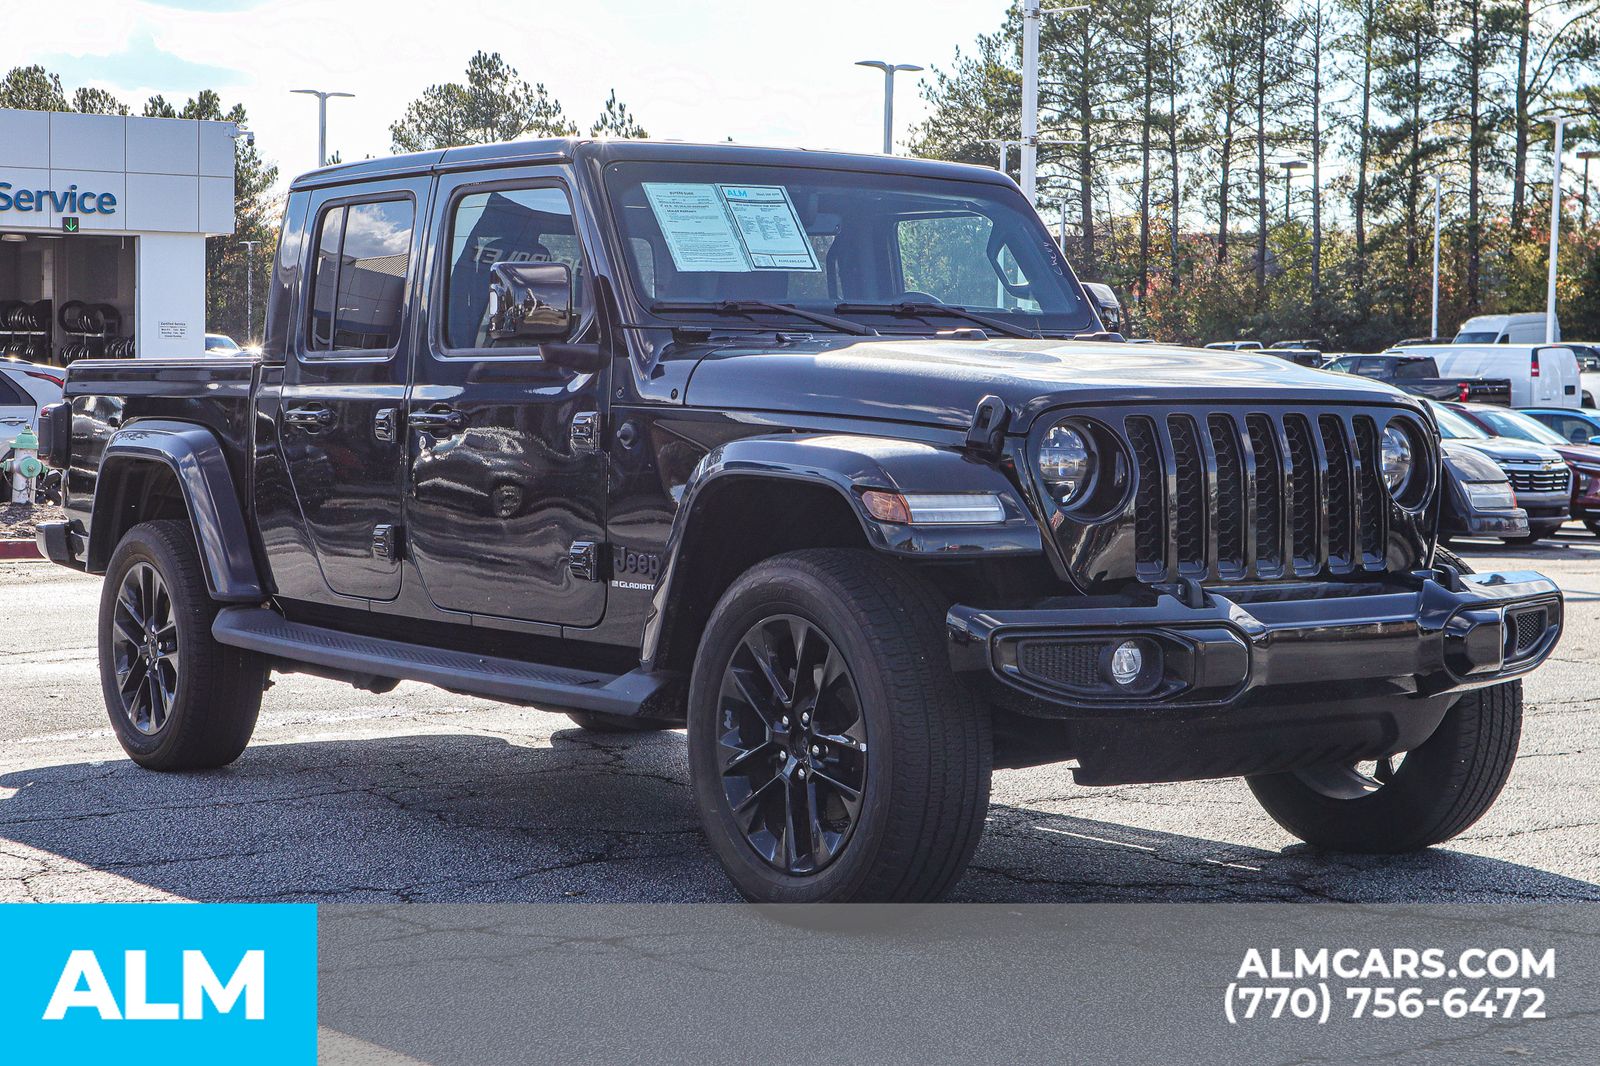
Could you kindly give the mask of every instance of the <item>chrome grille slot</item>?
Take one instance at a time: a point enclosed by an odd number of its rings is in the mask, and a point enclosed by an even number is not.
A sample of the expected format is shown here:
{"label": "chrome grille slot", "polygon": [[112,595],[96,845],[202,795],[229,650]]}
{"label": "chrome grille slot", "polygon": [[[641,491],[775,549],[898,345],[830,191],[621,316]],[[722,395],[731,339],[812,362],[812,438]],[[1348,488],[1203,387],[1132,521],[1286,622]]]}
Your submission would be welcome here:
{"label": "chrome grille slot", "polygon": [[1358,501],[1355,495],[1351,453],[1343,421],[1335,415],[1324,415],[1318,420],[1327,467],[1328,556],[1330,568],[1337,572],[1350,569],[1354,561],[1350,516]]}
{"label": "chrome grille slot", "polygon": [[1165,572],[1165,493],[1160,444],[1154,420],[1143,416],[1133,416],[1126,419],[1125,426],[1136,469],[1135,515],[1135,545],[1138,576],[1147,579],[1159,579]]}
{"label": "chrome grille slot", "polygon": [[1209,417],[1208,425],[1216,466],[1216,492],[1214,518],[1217,545],[1216,558],[1219,574],[1223,577],[1240,577],[1245,571],[1245,523],[1247,515],[1244,468],[1236,424],[1230,416],[1215,414]]}
{"label": "chrome grille slot", "polygon": [[1176,483],[1172,524],[1176,545],[1178,572],[1184,576],[1208,576],[1210,569],[1207,554],[1207,502],[1208,492],[1205,475],[1205,458],[1202,452],[1194,418],[1186,415],[1172,415],[1168,420],[1175,465]]}
{"label": "chrome grille slot", "polygon": [[1320,507],[1318,497],[1319,468],[1308,419],[1300,414],[1289,414],[1282,420],[1290,464],[1291,488],[1289,494],[1289,509],[1292,532],[1292,549],[1294,566],[1297,571],[1315,574],[1320,571],[1324,556],[1319,540]]}
{"label": "chrome grille slot", "polygon": [[1352,420],[1356,437],[1359,462],[1358,484],[1359,488],[1359,525],[1360,547],[1365,562],[1369,567],[1379,564],[1383,556],[1385,490],[1379,482],[1382,476],[1377,427],[1371,417],[1359,416]]}
{"label": "chrome grille slot", "polygon": [[1279,457],[1276,435],[1272,422],[1264,415],[1254,414],[1247,417],[1249,437],[1255,468],[1256,541],[1255,548],[1257,572],[1262,576],[1278,576],[1282,570],[1283,466]]}

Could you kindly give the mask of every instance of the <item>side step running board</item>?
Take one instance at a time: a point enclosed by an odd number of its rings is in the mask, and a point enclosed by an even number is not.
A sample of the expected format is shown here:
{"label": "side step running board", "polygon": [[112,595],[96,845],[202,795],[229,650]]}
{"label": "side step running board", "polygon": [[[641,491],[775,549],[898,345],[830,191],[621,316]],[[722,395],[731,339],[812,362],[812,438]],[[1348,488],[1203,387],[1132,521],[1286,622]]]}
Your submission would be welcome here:
{"label": "side step running board", "polygon": [[289,621],[273,611],[258,607],[230,607],[220,610],[213,624],[213,636],[221,643],[280,658],[354,674],[420,681],[452,691],[551,708],[582,710],[620,716],[637,716],[676,679],[675,675],[637,670],[619,676],[478,655],[336,631]]}

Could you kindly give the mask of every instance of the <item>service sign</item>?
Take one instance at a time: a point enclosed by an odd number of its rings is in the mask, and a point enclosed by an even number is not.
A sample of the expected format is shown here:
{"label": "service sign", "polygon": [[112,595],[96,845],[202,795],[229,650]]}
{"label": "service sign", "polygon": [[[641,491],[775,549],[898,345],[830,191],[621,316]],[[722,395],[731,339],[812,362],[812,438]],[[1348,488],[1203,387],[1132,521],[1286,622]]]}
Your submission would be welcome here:
{"label": "service sign", "polygon": [[0,177],[0,212],[18,212],[43,214],[53,211],[58,214],[81,215],[112,215],[116,213],[119,201],[115,194],[84,188],[75,183],[61,190],[45,188],[19,187],[18,183]]}

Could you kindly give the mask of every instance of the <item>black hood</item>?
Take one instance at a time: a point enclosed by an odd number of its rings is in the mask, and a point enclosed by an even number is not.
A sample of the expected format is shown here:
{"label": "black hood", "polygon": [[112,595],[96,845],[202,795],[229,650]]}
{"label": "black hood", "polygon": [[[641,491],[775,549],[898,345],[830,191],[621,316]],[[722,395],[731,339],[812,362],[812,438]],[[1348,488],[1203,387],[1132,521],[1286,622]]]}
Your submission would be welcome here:
{"label": "black hood", "polygon": [[1207,401],[1294,403],[1341,402],[1417,406],[1407,394],[1370,379],[1309,369],[1270,355],[1166,346],[1059,340],[819,339],[806,338],[787,345],[729,343],[708,352],[694,370],[685,394],[687,404],[719,410],[762,410],[878,419],[966,428],[978,401],[990,393],[999,396],[1014,411],[1013,431],[1023,431],[1036,415],[1059,403],[1161,403]]}
{"label": "black hood", "polygon": [[1562,462],[1561,456],[1552,447],[1507,437],[1492,437],[1484,440],[1456,438],[1446,442],[1451,445],[1474,450],[1486,455],[1498,462],[1533,463]]}

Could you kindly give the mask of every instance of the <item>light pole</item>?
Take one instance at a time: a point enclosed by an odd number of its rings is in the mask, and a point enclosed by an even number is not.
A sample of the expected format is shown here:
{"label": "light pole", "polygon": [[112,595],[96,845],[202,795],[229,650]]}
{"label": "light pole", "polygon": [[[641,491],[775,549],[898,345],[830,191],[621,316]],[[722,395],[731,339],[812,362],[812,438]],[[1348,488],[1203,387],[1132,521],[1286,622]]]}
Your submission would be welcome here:
{"label": "light pole", "polygon": [[1432,303],[1431,324],[1429,336],[1430,342],[1439,337],[1440,250],[1441,218],[1441,178],[1435,174],[1434,179],[1433,260]]}
{"label": "light pole", "polygon": [[1600,157],[1600,151],[1592,150],[1585,150],[1577,153],[1577,157],[1583,161],[1583,181],[1582,214],[1581,228],[1587,231],[1590,196],[1589,165],[1591,160]]}
{"label": "light pole", "polygon": [[327,101],[331,98],[350,98],[356,94],[334,91],[324,91],[312,89],[296,89],[292,93],[312,95],[317,96],[319,103],[319,122],[318,167],[327,165],[326,137],[327,129]]}
{"label": "light pole", "polygon": [[1292,221],[1291,197],[1291,184],[1294,171],[1308,165],[1305,161],[1297,159],[1279,161],[1278,165],[1285,170],[1285,223]]}
{"label": "light pole", "polygon": [[1022,20],[1023,36],[1023,71],[1021,133],[1021,187],[1030,204],[1036,201],[1036,160],[1038,140],[1038,79],[1040,23],[1043,13],[1066,14],[1089,10],[1089,4],[1057,8],[1043,9],[1040,0],[1023,0]]}
{"label": "light pole", "polygon": [[1557,116],[1554,121],[1553,168],[1551,194],[1552,198],[1548,274],[1545,343],[1550,344],[1556,343],[1558,330],[1557,317],[1557,274],[1561,201],[1561,182],[1562,160],[1565,126],[1569,120],[1569,116]]}
{"label": "light pole", "polygon": [[253,256],[255,247],[262,243],[260,240],[243,240],[236,243],[247,250],[247,270],[246,275],[247,291],[246,312],[247,320],[246,337],[247,345],[253,338]]}
{"label": "light pole", "polygon": [[901,71],[912,72],[924,70],[922,66],[911,64],[894,64],[878,60],[858,61],[856,65],[878,69],[884,72],[884,121],[883,150],[884,154],[893,154],[893,139],[894,127],[893,120],[894,74]]}

